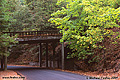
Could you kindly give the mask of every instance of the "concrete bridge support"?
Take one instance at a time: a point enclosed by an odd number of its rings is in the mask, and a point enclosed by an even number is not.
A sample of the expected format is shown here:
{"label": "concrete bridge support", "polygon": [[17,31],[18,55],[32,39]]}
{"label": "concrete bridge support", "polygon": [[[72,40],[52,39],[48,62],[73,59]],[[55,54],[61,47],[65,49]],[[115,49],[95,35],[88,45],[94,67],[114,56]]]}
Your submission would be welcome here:
{"label": "concrete bridge support", "polygon": [[42,67],[42,46],[40,42],[39,45],[39,66]]}
{"label": "concrete bridge support", "polygon": [[48,68],[48,43],[46,43],[46,68]]}
{"label": "concrete bridge support", "polygon": [[53,68],[55,68],[55,43],[52,43],[53,51]]}
{"label": "concrete bridge support", "polygon": [[62,44],[62,70],[64,70],[64,61],[65,57],[64,52],[64,41]]}
{"label": "concrete bridge support", "polygon": [[[53,57],[52,60],[50,60],[49,64],[50,62],[50,66],[49,67],[53,66],[53,70],[56,66],[55,53],[55,44],[56,43],[52,42],[53,53]],[[61,54],[62,56],[62,68],[64,71],[65,62],[64,61],[65,57],[64,50],[64,42],[60,45],[62,45],[62,53],[59,55],[58,56],[59,58]],[[39,66],[42,67],[42,46],[40,42],[39,45]],[[45,61],[46,65],[45,63],[47,69],[48,67],[48,42],[46,42],[46,53],[45,57],[46,61],[45,59],[46,63]],[[57,61],[57,66],[59,69],[60,63],[60,57]],[[52,62],[53,60],[53,64],[51,64]]]}

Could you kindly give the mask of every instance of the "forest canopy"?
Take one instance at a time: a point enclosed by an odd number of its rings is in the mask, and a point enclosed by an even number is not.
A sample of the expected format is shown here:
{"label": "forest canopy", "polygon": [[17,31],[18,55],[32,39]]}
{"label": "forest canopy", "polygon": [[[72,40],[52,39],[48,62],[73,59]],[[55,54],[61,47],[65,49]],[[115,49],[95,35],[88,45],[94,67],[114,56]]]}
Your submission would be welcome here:
{"label": "forest canopy", "polygon": [[[11,45],[11,43],[16,43],[15,38],[16,37],[18,36],[12,37],[8,36],[10,35],[4,34],[1,32],[9,32],[24,31],[28,31],[45,30],[56,30],[56,25],[52,24],[49,21],[48,23],[48,19],[51,17],[51,13],[52,13],[58,10],[59,9],[61,9],[61,7],[56,5],[57,0],[50,0],[52,1],[48,0],[1,0],[0,5],[0,50],[2,51],[1,53],[5,54],[5,47],[10,47]],[[6,53],[8,53],[7,51]]]}

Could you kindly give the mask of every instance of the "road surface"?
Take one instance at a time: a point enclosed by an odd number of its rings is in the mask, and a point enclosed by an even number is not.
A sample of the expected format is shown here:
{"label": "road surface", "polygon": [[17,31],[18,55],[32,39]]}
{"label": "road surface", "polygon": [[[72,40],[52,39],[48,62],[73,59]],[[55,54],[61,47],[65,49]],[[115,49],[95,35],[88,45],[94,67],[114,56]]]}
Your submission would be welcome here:
{"label": "road surface", "polygon": [[8,66],[9,71],[10,70],[12,70],[16,71],[16,72],[21,74],[25,76],[27,80],[100,80],[98,79],[89,79],[90,77],[80,75],[67,72],[58,71],[46,69],[43,69],[35,67],[31,67],[17,66]]}

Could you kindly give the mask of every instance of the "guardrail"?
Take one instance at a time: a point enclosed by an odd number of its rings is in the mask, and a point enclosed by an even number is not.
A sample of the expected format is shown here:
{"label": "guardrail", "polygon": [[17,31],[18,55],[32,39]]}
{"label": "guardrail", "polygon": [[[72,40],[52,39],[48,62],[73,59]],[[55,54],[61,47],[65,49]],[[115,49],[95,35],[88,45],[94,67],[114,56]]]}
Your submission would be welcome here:
{"label": "guardrail", "polygon": [[60,34],[58,30],[53,30],[51,31],[24,31],[18,32],[20,31],[16,32],[3,32],[1,33],[8,34],[10,36],[16,36],[14,35],[18,34],[18,37],[28,37],[41,36],[62,36],[62,34]]}

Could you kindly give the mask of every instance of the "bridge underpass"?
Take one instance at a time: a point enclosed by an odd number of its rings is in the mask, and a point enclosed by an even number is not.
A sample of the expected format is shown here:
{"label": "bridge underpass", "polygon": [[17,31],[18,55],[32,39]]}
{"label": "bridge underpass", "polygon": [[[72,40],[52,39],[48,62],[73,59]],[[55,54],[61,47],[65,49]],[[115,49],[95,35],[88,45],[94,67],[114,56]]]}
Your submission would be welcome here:
{"label": "bridge underpass", "polygon": [[[46,57],[45,55],[46,59],[45,57],[46,61],[45,59],[46,63],[45,61],[46,65],[46,68],[48,68],[48,44],[51,43],[52,43],[53,51],[53,60],[52,58],[53,62],[53,68],[55,68],[55,44],[58,43],[59,43],[59,41],[62,37],[62,35],[58,32],[60,31],[23,31],[21,32],[4,32],[2,33],[7,34],[11,36],[15,36],[17,34],[18,36],[15,40],[19,42],[19,44],[39,44],[39,57],[38,55],[39,59],[39,66],[42,67],[42,45],[40,44],[45,43],[46,45]],[[1,68],[4,69],[7,65],[7,57],[3,56],[3,58],[1,60]],[[64,43],[61,43],[62,47],[62,51],[61,53],[62,57],[61,61],[62,59],[62,64],[61,62],[62,66],[62,69],[64,69]],[[59,59],[57,64],[58,66],[59,68]]]}

